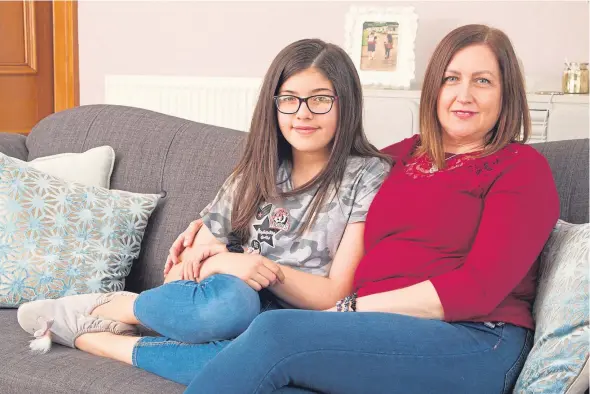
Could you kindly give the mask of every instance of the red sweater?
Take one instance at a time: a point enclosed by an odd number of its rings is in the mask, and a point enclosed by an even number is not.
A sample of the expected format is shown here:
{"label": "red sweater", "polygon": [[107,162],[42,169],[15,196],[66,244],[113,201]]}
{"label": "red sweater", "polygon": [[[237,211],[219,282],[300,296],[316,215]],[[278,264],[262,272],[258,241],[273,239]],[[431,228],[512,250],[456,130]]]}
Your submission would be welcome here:
{"label": "red sweater", "polygon": [[477,158],[460,155],[447,158],[447,168],[433,174],[429,173],[431,162],[425,158],[413,158],[412,154],[420,138],[415,136],[383,149],[383,152],[392,156],[395,162],[390,174],[373,201],[366,220],[365,235],[366,254],[360,263],[355,275],[355,286],[360,296],[400,289],[429,279],[435,287],[443,307],[445,321],[486,321],[505,322],[529,328],[534,327],[531,309],[536,287],[537,259],[559,216],[559,199],[549,165],[544,157],[530,146],[513,143],[493,155]]}

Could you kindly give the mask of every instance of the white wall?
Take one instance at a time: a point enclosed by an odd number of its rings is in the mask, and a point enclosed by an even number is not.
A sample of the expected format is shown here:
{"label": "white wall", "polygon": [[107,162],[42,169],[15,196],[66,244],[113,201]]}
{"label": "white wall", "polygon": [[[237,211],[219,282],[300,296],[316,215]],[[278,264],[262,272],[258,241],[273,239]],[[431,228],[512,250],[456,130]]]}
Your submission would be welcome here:
{"label": "white wall", "polygon": [[[80,104],[104,103],[104,77],[108,74],[261,77],[277,52],[288,43],[300,38],[315,37],[344,46],[344,22],[347,11],[352,2],[159,2],[79,1]],[[412,87],[418,88],[431,53],[438,41],[449,31],[458,26],[470,23],[485,23],[501,29],[507,33],[524,65],[525,72],[535,90],[561,90],[560,80],[564,59],[581,62],[589,60],[589,6],[587,1],[537,1],[401,2],[361,3],[366,6],[414,6],[419,19],[416,43],[416,81]]]}

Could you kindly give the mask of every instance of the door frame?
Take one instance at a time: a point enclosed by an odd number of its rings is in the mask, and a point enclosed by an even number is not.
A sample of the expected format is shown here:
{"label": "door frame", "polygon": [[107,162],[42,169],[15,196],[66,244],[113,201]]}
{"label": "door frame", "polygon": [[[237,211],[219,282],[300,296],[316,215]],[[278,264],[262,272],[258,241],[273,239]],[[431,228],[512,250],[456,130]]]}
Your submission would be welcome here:
{"label": "door frame", "polygon": [[54,112],[62,111],[79,105],[79,65],[78,42],[78,0],[52,0],[53,16],[53,44],[54,52],[53,56],[54,80]]}

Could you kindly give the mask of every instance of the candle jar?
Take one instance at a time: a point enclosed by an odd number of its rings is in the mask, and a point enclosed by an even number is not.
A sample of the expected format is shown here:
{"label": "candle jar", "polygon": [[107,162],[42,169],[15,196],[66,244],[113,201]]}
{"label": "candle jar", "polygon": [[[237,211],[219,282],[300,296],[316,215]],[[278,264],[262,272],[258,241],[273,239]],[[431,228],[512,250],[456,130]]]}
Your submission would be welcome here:
{"label": "candle jar", "polygon": [[569,63],[567,62],[563,72],[562,81],[562,89],[565,94],[588,94],[589,90],[589,82],[588,63],[580,63],[573,62]]}

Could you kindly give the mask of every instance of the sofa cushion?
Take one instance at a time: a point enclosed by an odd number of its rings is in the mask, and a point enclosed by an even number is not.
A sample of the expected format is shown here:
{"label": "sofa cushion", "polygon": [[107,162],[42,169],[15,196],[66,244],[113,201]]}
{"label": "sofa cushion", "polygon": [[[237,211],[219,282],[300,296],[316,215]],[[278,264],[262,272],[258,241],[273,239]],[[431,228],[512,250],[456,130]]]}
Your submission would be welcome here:
{"label": "sofa cushion", "polygon": [[36,169],[67,181],[81,183],[88,186],[97,186],[106,188],[110,188],[110,180],[114,166],[115,160],[115,153],[111,146],[103,146],[90,149],[82,153],[66,153],[42,157],[36,159],[26,164]]}
{"label": "sofa cushion", "polygon": [[138,257],[144,232],[149,218],[160,196],[152,194],[139,194],[71,183],[32,168],[25,162],[0,154],[0,307],[16,307],[24,302],[36,299],[55,298],[72,294],[117,291],[123,289],[125,277],[129,274],[133,260]]}
{"label": "sofa cushion", "polygon": [[536,322],[534,344],[516,384],[515,393],[527,393],[552,394],[556,393],[581,394],[588,388],[588,355],[590,330],[588,305],[589,299],[588,290],[590,273],[588,260],[589,256],[590,224],[573,225],[559,220],[541,255],[538,289],[533,311]]}
{"label": "sofa cushion", "polygon": [[32,338],[18,326],[15,309],[2,309],[0,313],[0,393],[5,394],[122,394],[130,393],[141,394],[182,393],[185,387],[152,374],[120,362],[87,354],[81,351],[57,345],[53,346],[51,352],[43,355],[35,355],[28,349],[28,341]]}
{"label": "sofa cushion", "polygon": [[533,144],[531,145],[546,157],[551,168],[560,198],[560,218],[570,223],[589,223],[589,185],[588,181],[589,177],[589,139],[572,140],[554,141],[545,143]]}
{"label": "sofa cushion", "polygon": [[26,138],[24,135],[11,133],[0,133],[0,152],[12,157],[25,161],[27,161],[28,155],[28,151],[26,147]]}

